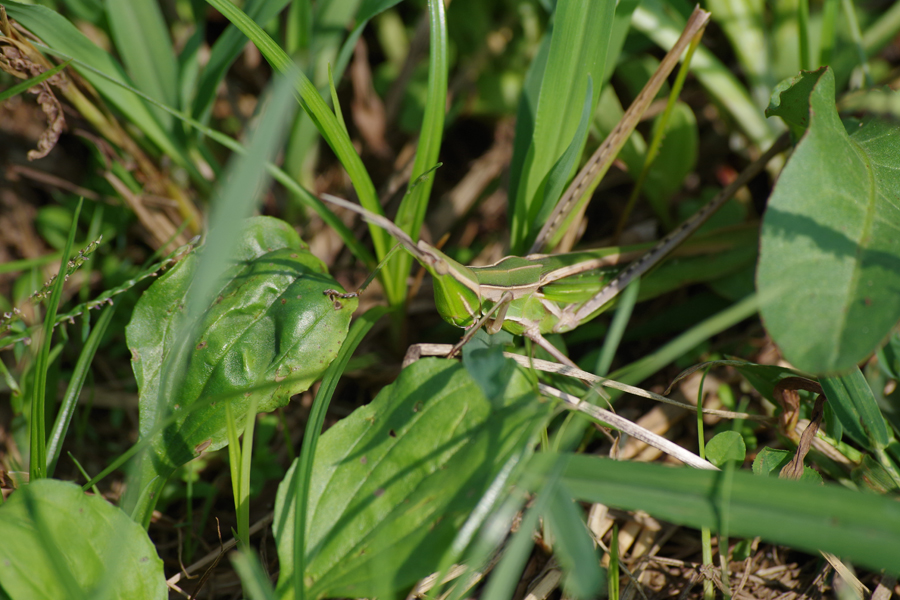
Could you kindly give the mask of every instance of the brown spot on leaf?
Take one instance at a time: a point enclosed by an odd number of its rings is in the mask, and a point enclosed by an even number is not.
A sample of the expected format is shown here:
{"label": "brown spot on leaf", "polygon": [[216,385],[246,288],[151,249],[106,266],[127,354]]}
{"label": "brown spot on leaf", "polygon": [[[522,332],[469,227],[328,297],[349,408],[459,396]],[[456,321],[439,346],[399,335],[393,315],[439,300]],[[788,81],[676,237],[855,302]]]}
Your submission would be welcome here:
{"label": "brown spot on leaf", "polygon": [[202,350],[208,347],[208,342],[204,340],[198,344],[197,343],[196,349],[198,350]]}

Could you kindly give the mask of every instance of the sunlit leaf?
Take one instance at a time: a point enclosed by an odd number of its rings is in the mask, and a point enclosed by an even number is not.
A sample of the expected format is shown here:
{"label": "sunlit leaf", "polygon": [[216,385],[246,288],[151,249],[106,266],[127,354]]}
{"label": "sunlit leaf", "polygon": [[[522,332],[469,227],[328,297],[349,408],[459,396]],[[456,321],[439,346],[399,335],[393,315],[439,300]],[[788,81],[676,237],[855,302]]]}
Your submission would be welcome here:
{"label": "sunlit leaf", "polygon": [[[369,597],[386,586],[396,594],[437,568],[460,527],[508,458],[525,450],[537,426],[543,422],[550,406],[538,402],[525,375],[518,369],[509,372],[505,393],[491,402],[462,366],[450,360],[422,359],[404,370],[397,381],[383,390],[370,405],[360,408],[325,433],[319,443],[310,489],[306,578],[310,597]],[[292,469],[279,489],[274,527],[281,567],[280,588],[290,582],[293,557]]]}
{"label": "sunlit leaf", "polygon": [[[6,541],[0,545],[0,594],[15,600],[54,600],[77,597],[126,600],[163,599],[168,597],[162,562],[146,532],[120,509],[111,505],[101,497],[86,495],[78,485],[57,480],[41,480],[29,484],[12,495],[0,508],[0,538]],[[66,588],[67,580],[81,589]]]}
{"label": "sunlit leaf", "polygon": [[809,126],[779,178],[765,213],[757,278],[763,322],[787,360],[800,369],[819,374],[847,371],[871,354],[886,337],[900,317],[900,175],[900,154],[897,143],[900,127],[874,118],[852,126],[851,135],[839,118],[834,103],[834,76],[829,68],[798,76],[796,86],[807,86],[810,79],[816,80],[808,97]]}

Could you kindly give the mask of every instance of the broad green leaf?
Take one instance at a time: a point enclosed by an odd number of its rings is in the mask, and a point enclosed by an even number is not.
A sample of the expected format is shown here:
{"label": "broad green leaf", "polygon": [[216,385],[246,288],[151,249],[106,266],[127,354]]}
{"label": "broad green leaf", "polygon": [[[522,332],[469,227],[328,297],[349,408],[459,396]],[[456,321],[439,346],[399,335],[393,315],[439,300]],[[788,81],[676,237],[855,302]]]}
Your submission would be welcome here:
{"label": "broad green leaf", "polygon": [[896,125],[874,119],[863,122],[849,136],[834,107],[834,79],[830,68],[799,75],[798,86],[807,78],[817,79],[808,98],[809,126],[775,185],[764,219],[757,281],[764,324],[788,361],[803,370],[823,375],[849,370],[873,352],[900,318],[900,236],[897,229],[900,222],[900,155],[896,141],[900,131]]}
{"label": "broad green leaf", "polygon": [[706,456],[708,460],[718,467],[722,467],[729,462],[734,462],[740,465],[743,461],[746,455],[746,446],[743,438],[740,433],[733,431],[725,431],[713,437],[706,445]]}
{"label": "broad green leaf", "polygon": [[[122,511],[98,496],[86,495],[78,485],[56,480],[40,480],[23,487],[0,506],[0,549],[0,594],[15,600],[54,600],[77,597],[96,599],[148,600],[168,598],[162,563],[145,531]],[[67,581],[80,589],[66,588]]]}
{"label": "broad green leaf", "polygon": [[[171,107],[179,107],[178,80],[178,67],[170,36],[158,2],[154,0],[105,0],[106,13],[112,36],[116,44],[116,48],[137,88],[156,100]],[[172,117],[156,108],[151,108],[160,122],[171,132]]]}
{"label": "broad green leaf", "polygon": [[[725,491],[725,472],[666,467],[661,465],[618,461],[586,455],[569,455],[561,467],[557,455],[536,455],[530,466],[542,473],[551,468],[564,469],[562,482],[578,500],[601,503],[626,510],[644,510],[657,518],[696,528],[705,527],[717,530],[726,517],[729,535],[737,537],[761,537],[767,541],[809,551],[829,551],[858,564],[877,569],[895,570],[900,562],[900,505],[893,498],[852,491],[835,485],[819,485],[806,482],[761,477],[744,471],[732,472]],[[723,504],[723,492],[727,492],[727,506]]]}
{"label": "broad green leaf", "polygon": [[[605,73],[606,59],[616,3],[609,0],[574,0],[557,4],[545,64],[542,53],[537,58],[521,98],[516,128],[516,140],[511,168],[513,178],[510,185],[511,217],[511,248],[513,253],[520,253],[527,248],[536,232],[529,231],[540,209],[546,177],[572,140],[578,128],[589,77],[595,82],[590,106],[596,106]],[[535,82],[539,76],[539,91]]]}
{"label": "broad green leaf", "polygon": [[856,443],[871,449],[884,449],[892,438],[873,394],[863,374],[857,367],[845,376],[820,377],[820,383],[827,398],[830,408],[841,422],[842,428]]}
{"label": "broad green leaf", "polygon": [[[142,99],[123,87],[133,85],[117,61],[107,53],[94,44],[71,23],[55,11],[42,6],[21,4],[10,0],[4,0],[4,6],[8,14],[41,39],[52,49],[60,53],[63,57],[73,59],[73,67],[102,95],[123,113],[155,143],[164,154],[177,161],[181,166],[190,167],[191,163],[181,149],[161,126]],[[94,69],[105,75],[104,77],[90,69]]]}
{"label": "broad green leaf", "polygon": [[[249,219],[237,243],[233,265],[226,270],[218,283],[214,301],[199,323],[199,337],[186,365],[180,388],[173,391],[167,410],[177,412],[206,398],[232,393],[260,384],[285,381],[282,385],[244,393],[230,402],[239,428],[243,424],[252,394],[256,394],[260,413],[285,405],[291,396],[306,389],[324,372],[344,340],[356,299],[332,301],[323,291],[340,288],[288,224],[274,218],[260,217]],[[181,329],[187,325],[184,309],[186,294],[197,276],[196,269],[200,256],[195,252],[173,267],[144,293],[136,306],[126,334],[140,395],[140,435],[147,436],[155,424],[161,369]],[[225,409],[212,403],[188,414],[157,436],[151,446],[151,460],[142,461],[162,479],[203,450],[216,450],[227,443]]]}
{"label": "broad green leaf", "polygon": [[[424,358],[404,370],[396,382],[382,390],[372,403],[359,409],[326,432],[319,441],[311,483],[308,514],[306,581],[310,598],[370,596],[389,588],[391,594],[397,594],[437,568],[459,529],[508,458],[526,451],[537,426],[543,423],[551,405],[539,403],[523,371],[514,370],[500,402],[487,399],[462,365],[451,361]],[[290,598],[291,567],[294,563],[292,479],[296,470],[294,466],[278,490],[274,527],[281,567],[279,587]]]}

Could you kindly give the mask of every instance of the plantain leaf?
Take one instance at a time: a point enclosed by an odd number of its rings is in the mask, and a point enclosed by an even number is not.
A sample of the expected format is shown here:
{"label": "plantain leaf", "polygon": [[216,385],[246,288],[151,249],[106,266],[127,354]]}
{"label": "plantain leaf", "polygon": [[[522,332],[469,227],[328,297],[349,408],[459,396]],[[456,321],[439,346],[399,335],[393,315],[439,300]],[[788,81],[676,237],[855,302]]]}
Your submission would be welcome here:
{"label": "plantain leaf", "polygon": [[[422,359],[404,370],[396,382],[382,390],[372,403],[361,408],[326,432],[319,441],[310,487],[306,579],[309,597],[381,597],[387,588],[394,596],[437,568],[461,526],[509,457],[526,452],[537,426],[543,423],[551,405],[539,403],[521,369],[508,370],[506,390],[500,398],[488,399],[463,366],[450,360]],[[274,529],[281,567],[279,586],[289,599],[293,560],[293,477],[296,470],[293,466],[280,486],[276,502]]]}
{"label": "plantain leaf", "polygon": [[[822,375],[848,371],[876,349],[900,318],[900,154],[895,143],[900,131],[896,125],[873,118],[851,126],[853,134],[848,134],[834,107],[834,76],[828,68],[803,73],[796,78],[796,86],[808,86],[809,79],[815,80],[808,98],[809,126],[777,182],[764,218],[757,282],[764,325],[789,361],[800,369]],[[791,123],[803,123],[802,119],[792,118]],[[793,116],[803,110],[793,108]]]}
{"label": "plantain leaf", "polygon": [[[270,217],[249,218],[240,238],[233,265],[226,270],[217,287],[216,299],[200,320],[199,337],[167,409],[176,413],[204,400],[267,383],[274,384],[261,390],[246,391],[230,401],[239,428],[244,421],[252,393],[257,395],[259,413],[285,405],[291,396],[307,389],[323,373],[337,353],[347,333],[350,319],[357,302],[355,298],[332,301],[323,291],[340,288],[287,223]],[[181,328],[186,326],[184,302],[200,258],[195,253],[184,259],[150,287],[137,304],[126,332],[140,394],[140,427],[142,437],[150,435],[155,423],[161,368]],[[214,402],[192,411],[157,435],[150,447],[151,459],[142,462],[164,481],[172,471],[205,450],[215,450],[227,444],[225,409]]]}
{"label": "plantain leaf", "polygon": [[162,563],[145,531],[122,511],[106,502],[102,497],[86,495],[78,485],[57,480],[44,479],[31,483],[13,494],[0,508],[0,566],[0,597],[16,600],[52,600],[77,597],[111,599],[164,599],[168,597]]}

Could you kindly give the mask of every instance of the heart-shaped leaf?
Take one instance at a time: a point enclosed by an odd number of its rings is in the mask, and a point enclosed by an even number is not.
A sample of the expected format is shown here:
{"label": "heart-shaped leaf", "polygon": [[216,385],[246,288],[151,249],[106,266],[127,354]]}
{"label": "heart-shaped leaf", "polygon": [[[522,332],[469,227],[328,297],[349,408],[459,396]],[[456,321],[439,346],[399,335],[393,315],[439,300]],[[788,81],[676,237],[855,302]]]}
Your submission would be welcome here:
{"label": "heart-shaped leaf", "polygon": [[[799,369],[822,375],[848,371],[877,348],[900,318],[900,160],[897,146],[900,130],[897,125],[874,118],[851,126],[851,135],[837,115],[834,98],[834,76],[829,68],[814,72],[801,74],[790,88],[780,88],[782,101],[779,109],[770,108],[770,113],[781,114],[796,127],[804,125],[804,109],[808,116],[808,127],[781,175],[770,198],[763,224],[757,283],[765,326],[788,360]],[[803,98],[808,105],[795,106]]]}
{"label": "heart-shaped leaf", "polygon": [[[508,370],[505,392],[489,400],[464,367],[450,360],[422,359],[404,370],[396,382],[382,390],[372,403],[361,408],[326,432],[319,441],[310,488],[306,579],[309,597],[371,597],[388,589],[395,594],[437,569],[461,526],[509,458],[526,451],[537,426],[545,421],[550,405],[540,403],[521,369]],[[290,598],[294,539],[294,466],[278,490],[274,526],[281,568],[279,586]]]}
{"label": "heart-shaped leaf", "polygon": [[168,597],[162,563],[145,531],[122,511],[100,497],[87,495],[76,484],[44,478],[15,491],[0,508],[0,570],[0,597],[27,600],[85,598],[135,600],[164,599]]}

